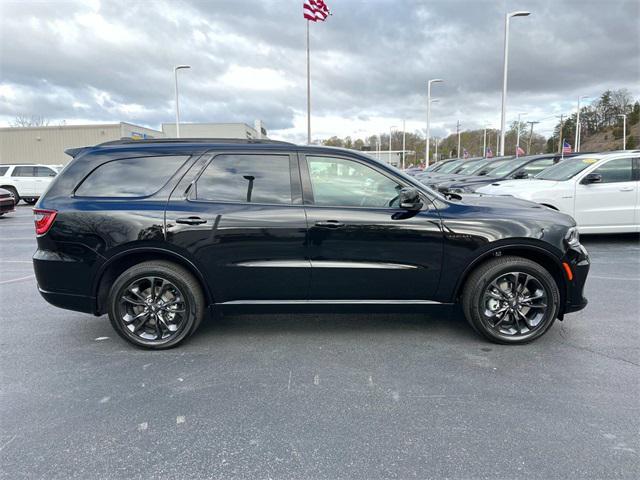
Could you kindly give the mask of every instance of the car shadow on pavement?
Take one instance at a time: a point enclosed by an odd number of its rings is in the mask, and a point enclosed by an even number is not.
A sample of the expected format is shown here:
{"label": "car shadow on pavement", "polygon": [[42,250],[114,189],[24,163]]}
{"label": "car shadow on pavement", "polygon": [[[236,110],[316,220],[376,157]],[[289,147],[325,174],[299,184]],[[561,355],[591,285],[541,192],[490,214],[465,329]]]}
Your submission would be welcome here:
{"label": "car shadow on pavement", "polygon": [[214,337],[242,335],[257,335],[310,334],[343,333],[388,334],[410,332],[430,335],[465,338],[478,338],[466,321],[460,309],[453,306],[436,306],[418,311],[383,311],[379,308],[346,313],[327,308],[292,312],[291,310],[284,312],[219,313],[204,321],[193,338],[202,340],[208,337]]}

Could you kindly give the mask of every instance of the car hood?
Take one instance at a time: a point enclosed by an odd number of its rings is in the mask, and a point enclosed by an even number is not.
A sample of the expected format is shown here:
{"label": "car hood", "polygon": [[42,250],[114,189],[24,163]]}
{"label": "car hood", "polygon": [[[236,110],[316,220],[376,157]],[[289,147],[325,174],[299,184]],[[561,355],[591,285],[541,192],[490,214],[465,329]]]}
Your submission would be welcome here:
{"label": "car hood", "polygon": [[547,207],[537,203],[507,195],[490,195],[474,193],[466,194],[458,194],[462,203],[475,206],[495,208],[495,207],[502,208],[520,209],[524,208],[528,209],[549,210]]}
{"label": "car hood", "polygon": [[521,194],[524,192],[532,192],[552,189],[557,188],[558,184],[562,182],[548,180],[526,179],[520,180],[509,180],[497,181],[484,186],[477,189],[477,193],[510,195],[515,194]]}

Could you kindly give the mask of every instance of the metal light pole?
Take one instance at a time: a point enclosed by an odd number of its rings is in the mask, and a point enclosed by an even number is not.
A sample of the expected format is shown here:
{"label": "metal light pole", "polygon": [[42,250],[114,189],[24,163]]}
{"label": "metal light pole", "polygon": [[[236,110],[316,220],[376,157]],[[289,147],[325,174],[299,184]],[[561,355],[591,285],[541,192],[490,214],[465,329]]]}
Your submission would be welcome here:
{"label": "metal light pole", "polygon": [[181,65],[174,67],[175,87],[175,102],[176,124],[176,138],[180,138],[180,132],[179,128],[180,124],[179,105],[179,101],[178,78],[178,70],[183,69],[188,69],[192,68],[188,65]]}
{"label": "metal light pole", "polygon": [[483,140],[483,152],[482,157],[484,158],[486,157],[486,153],[487,135],[487,128],[485,125],[484,129]]}
{"label": "metal light pole", "polygon": [[518,113],[517,128],[516,148],[516,157],[517,159],[519,155],[518,152],[519,148],[520,132],[520,121],[521,115],[527,115],[527,113]]}
{"label": "metal light pole", "polygon": [[619,114],[618,116],[623,118],[623,150],[626,150],[626,114]]}
{"label": "metal light pole", "polygon": [[457,124],[457,141],[458,139],[457,148],[457,158],[462,158],[460,157],[461,137],[460,126],[460,122],[458,119]]}
{"label": "metal light pole", "polygon": [[402,131],[403,129],[402,154],[402,169],[406,168],[405,167],[406,144],[406,123],[404,119],[403,118]]}
{"label": "metal light pole", "polygon": [[397,126],[391,126],[389,132],[389,140],[388,159],[387,163],[391,164],[391,157],[392,139],[392,135],[393,129],[397,129]]}
{"label": "metal light pole", "polygon": [[540,123],[539,121],[529,121],[526,123],[530,124],[531,130],[530,128],[530,133],[528,142],[527,155],[530,155],[531,153],[531,147],[533,132],[533,128],[535,124]]}
{"label": "metal light pole", "polygon": [[589,97],[585,95],[578,97],[576,118],[575,145],[574,149],[576,153],[580,151],[580,111],[581,107],[580,106],[581,100]]}
{"label": "metal light pole", "polygon": [[527,11],[515,11],[506,14],[505,19],[505,27],[504,50],[503,73],[502,109],[501,110],[501,123],[500,130],[501,134],[500,149],[500,156],[504,156],[505,129],[506,111],[507,80],[508,64],[509,31],[509,25],[511,17],[527,16],[531,13]]}
{"label": "metal light pole", "polygon": [[425,164],[427,168],[429,166],[430,134],[430,124],[431,102],[431,88],[433,83],[441,83],[444,81],[441,79],[432,79],[428,81],[427,104],[427,118],[426,141],[426,145]]}
{"label": "metal light pole", "polygon": [[435,160],[437,163],[438,159],[438,150],[439,138],[437,137],[434,138],[435,144]]}

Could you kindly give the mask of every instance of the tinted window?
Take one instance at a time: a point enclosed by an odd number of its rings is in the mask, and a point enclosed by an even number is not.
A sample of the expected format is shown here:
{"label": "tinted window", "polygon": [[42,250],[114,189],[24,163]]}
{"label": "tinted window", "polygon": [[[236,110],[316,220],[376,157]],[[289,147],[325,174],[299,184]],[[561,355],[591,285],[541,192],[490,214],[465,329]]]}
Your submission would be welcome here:
{"label": "tinted window", "polygon": [[0,176],[2,176],[7,172],[8,168],[9,167],[0,167]]}
{"label": "tinted window", "polygon": [[373,169],[357,162],[344,159],[329,157],[312,157],[307,158],[315,205],[328,206],[369,207],[383,207],[398,206],[398,192],[402,187],[396,182]]}
{"label": "tinted window", "polygon": [[52,177],[56,175],[56,173],[53,169],[46,167],[34,167],[35,172],[34,176],[39,177]]}
{"label": "tinted window", "polygon": [[15,167],[12,173],[13,178],[14,177],[33,177],[34,175],[34,167],[28,166],[30,167],[24,166],[17,166],[19,167]]}
{"label": "tinted window", "polygon": [[108,162],[101,165],[92,172],[81,184],[76,190],[76,196],[109,197],[138,197],[151,195],[159,190],[165,184],[188,157],[184,156],[163,156],[159,157],[143,157],[122,159]]}
{"label": "tinted window", "polygon": [[460,166],[464,161],[465,160],[456,160],[443,165],[439,170],[438,168],[438,173],[447,173],[451,172]]}
{"label": "tinted window", "polygon": [[602,183],[628,182],[633,180],[632,165],[632,158],[624,158],[622,159],[612,160],[594,170],[592,173],[600,174],[602,177]]}
{"label": "tinted window", "polygon": [[290,204],[292,200],[290,174],[290,161],[288,155],[262,155],[258,154],[250,155],[235,154],[233,155],[219,155],[215,157],[205,170],[196,183],[195,193],[196,199],[223,202],[247,203]]}
{"label": "tinted window", "polygon": [[554,158],[549,158],[547,159],[542,159],[531,162],[526,165],[514,173],[514,176],[521,175],[522,173],[526,173],[527,177],[532,177],[536,175],[554,164]]}

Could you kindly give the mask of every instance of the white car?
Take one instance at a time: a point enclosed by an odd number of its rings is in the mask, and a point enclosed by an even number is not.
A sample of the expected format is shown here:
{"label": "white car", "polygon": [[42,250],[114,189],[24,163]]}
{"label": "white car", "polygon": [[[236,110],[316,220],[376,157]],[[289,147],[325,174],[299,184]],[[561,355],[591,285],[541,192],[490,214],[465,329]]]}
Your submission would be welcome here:
{"label": "white car", "polygon": [[30,204],[35,204],[37,200],[45,191],[58,172],[54,166],[37,164],[0,164],[0,188],[7,190],[14,196],[16,206],[21,199]]}
{"label": "white car", "polygon": [[477,189],[477,194],[508,195],[542,204],[573,216],[581,233],[611,233],[640,232],[640,150],[583,155],[565,160],[541,172],[532,179],[500,181]]}

